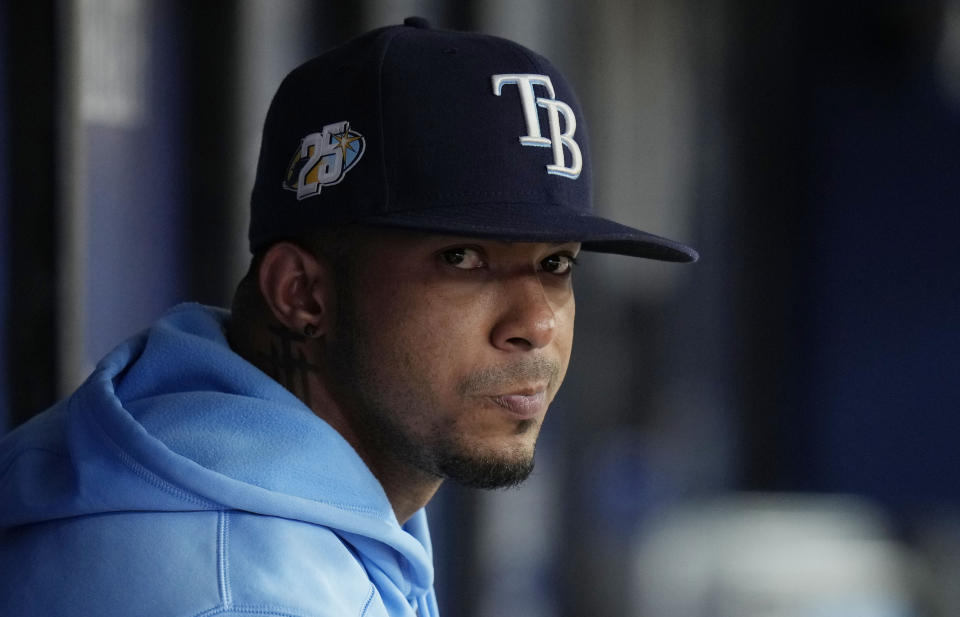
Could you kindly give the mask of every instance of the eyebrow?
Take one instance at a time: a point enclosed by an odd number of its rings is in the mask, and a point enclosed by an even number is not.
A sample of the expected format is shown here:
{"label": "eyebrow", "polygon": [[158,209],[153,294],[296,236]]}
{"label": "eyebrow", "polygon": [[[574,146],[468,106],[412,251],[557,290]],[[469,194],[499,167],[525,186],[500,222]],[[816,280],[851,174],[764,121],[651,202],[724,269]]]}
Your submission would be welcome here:
{"label": "eyebrow", "polygon": [[550,242],[541,242],[525,240],[513,240],[489,239],[488,240],[500,245],[512,245],[524,243],[534,244],[539,243],[545,244],[549,247],[553,248],[575,243],[582,243],[578,240],[573,240]]}

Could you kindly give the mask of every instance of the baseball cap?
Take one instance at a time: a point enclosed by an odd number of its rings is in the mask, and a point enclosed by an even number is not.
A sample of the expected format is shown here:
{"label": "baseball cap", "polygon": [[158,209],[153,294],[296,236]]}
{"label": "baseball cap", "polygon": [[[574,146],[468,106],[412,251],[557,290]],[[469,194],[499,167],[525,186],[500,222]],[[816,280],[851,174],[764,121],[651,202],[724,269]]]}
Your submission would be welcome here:
{"label": "baseball cap", "polygon": [[582,242],[582,249],[680,262],[696,261],[695,249],[593,214],[591,161],[585,122],[577,98],[566,79],[547,59],[514,42],[488,35],[432,29],[423,18],[407,18],[403,24],[373,30],[304,63],[286,76],[274,97],[267,114],[251,203],[250,248],[254,253],[272,243],[322,226],[352,224],[524,242]]}

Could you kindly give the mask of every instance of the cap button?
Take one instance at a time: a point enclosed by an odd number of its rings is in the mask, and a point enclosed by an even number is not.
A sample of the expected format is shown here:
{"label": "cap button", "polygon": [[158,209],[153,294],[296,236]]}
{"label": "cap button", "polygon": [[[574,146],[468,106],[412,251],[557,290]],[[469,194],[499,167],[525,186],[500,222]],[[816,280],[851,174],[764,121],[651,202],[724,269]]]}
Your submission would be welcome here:
{"label": "cap button", "polygon": [[420,29],[429,29],[431,28],[430,24],[428,20],[422,17],[416,16],[412,16],[404,19],[404,25]]}

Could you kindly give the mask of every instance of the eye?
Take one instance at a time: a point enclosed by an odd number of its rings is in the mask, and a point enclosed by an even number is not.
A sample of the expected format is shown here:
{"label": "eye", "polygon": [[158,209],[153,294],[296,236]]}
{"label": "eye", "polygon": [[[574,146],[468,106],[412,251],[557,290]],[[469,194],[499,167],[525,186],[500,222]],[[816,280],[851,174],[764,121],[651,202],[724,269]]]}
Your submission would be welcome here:
{"label": "eye", "polygon": [[445,250],[441,253],[441,257],[445,263],[459,269],[470,270],[484,267],[486,264],[481,254],[477,249],[466,247],[457,247]]}
{"label": "eye", "polygon": [[556,275],[567,275],[571,273],[574,266],[577,262],[575,258],[571,255],[565,254],[556,254],[548,257],[540,262],[541,268],[546,272]]}

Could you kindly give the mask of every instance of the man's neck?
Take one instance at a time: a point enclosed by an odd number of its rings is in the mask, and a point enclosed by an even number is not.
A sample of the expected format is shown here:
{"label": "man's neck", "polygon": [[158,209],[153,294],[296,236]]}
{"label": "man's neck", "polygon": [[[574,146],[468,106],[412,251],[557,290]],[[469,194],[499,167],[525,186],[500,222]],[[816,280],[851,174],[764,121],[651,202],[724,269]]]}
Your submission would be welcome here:
{"label": "man's neck", "polygon": [[393,455],[393,453],[366,443],[357,432],[350,420],[350,416],[322,384],[314,383],[315,387],[311,389],[309,406],[315,414],[333,427],[354,449],[380,483],[390,502],[398,521],[403,524],[430,501],[442,483],[442,479],[422,471]]}
{"label": "man's neck", "polygon": [[354,449],[381,484],[399,522],[403,524],[418,510],[424,507],[438,490],[442,480],[417,469],[386,452],[364,443],[350,421],[350,415],[336,399],[326,385],[325,372],[315,344],[308,338],[275,325],[252,332],[246,331],[241,337],[232,327],[228,329],[228,340],[233,350],[282,385],[296,396],[319,417],[332,426]]}

